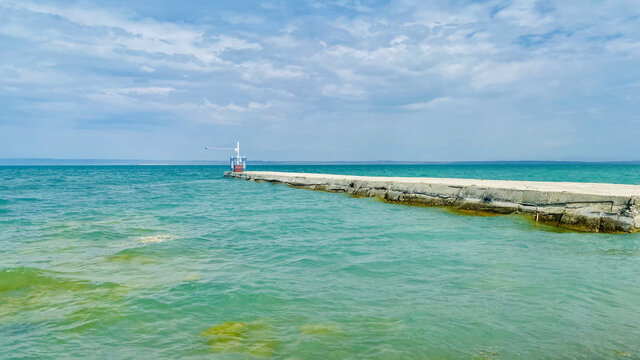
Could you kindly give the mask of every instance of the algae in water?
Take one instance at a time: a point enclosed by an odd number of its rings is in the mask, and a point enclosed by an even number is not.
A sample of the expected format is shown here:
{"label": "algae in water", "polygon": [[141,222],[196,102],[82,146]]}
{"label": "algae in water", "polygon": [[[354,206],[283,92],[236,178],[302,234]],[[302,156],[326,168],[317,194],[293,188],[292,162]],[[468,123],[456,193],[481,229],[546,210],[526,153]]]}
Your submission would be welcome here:
{"label": "algae in water", "polygon": [[213,352],[220,353],[225,353],[229,352],[236,353],[242,353],[265,357],[273,355],[277,346],[277,342],[272,335],[270,330],[266,324],[262,322],[254,322],[248,323],[237,321],[231,321],[216,325],[202,332],[201,335],[208,338],[207,342]]}

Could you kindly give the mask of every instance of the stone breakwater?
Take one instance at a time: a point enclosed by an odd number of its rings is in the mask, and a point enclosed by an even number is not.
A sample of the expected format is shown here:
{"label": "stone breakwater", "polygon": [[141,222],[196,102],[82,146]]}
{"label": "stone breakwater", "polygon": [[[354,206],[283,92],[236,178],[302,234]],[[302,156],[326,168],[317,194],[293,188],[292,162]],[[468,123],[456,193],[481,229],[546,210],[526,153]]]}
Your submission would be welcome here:
{"label": "stone breakwater", "polygon": [[625,233],[640,231],[640,185],[517,181],[463,179],[429,178],[377,177],[300,173],[250,171],[236,173],[227,171],[224,176],[258,182],[282,183],[293,187],[334,192],[342,192],[364,197],[376,197],[389,202],[415,205],[448,207],[462,210],[466,213],[522,214],[532,216],[535,220],[560,227],[579,231],[613,233]]}

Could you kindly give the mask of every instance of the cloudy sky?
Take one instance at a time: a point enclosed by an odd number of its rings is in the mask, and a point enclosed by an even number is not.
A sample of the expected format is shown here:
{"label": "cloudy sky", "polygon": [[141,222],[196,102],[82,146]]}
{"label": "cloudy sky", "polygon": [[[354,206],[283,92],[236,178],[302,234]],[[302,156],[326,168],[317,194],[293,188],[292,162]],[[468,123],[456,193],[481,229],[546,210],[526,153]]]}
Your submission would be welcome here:
{"label": "cloudy sky", "polygon": [[434,161],[485,160],[640,160],[640,7],[637,0],[587,1],[543,1],[521,0],[281,1],[58,1],[0,0],[0,158],[28,157],[195,160],[227,158],[227,152],[204,152],[202,145],[229,146],[239,139],[248,158],[266,160],[413,160]]}

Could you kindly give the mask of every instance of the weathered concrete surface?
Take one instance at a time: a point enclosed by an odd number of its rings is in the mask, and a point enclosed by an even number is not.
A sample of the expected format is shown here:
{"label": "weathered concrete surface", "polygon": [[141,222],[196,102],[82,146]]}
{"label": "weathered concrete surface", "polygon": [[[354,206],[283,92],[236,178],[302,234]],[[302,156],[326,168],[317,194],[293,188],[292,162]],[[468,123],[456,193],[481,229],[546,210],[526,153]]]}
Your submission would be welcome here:
{"label": "weathered concrete surface", "polygon": [[387,201],[414,205],[443,206],[479,213],[486,212],[502,214],[519,213],[532,215],[539,221],[561,227],[580,231],[613,233],[624,232],[635,232],[640,230],[640,185],[517,181],[433,178],[374,177],[320,174],[249,171],[238,173],[226,172],[224,176],[259,182],[281,183],[296,187],[334,192],[344,192],[359,196],[377,197]]}

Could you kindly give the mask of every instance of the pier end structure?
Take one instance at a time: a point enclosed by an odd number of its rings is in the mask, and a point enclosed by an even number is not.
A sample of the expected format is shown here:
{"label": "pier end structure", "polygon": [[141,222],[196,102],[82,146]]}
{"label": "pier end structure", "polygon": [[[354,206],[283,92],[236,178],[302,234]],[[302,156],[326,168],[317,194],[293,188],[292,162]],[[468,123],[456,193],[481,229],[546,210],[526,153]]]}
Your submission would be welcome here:
{"label": "pier end structure", "polygon": [[468,213],[522,214],[532,216],[538,221],[563,228],[588,232],[619,233],[631,233],[640,231],[640,185],[587,183],[487,180],[439,178],[397,177],[379,177],[300,173],[251,171],[247,172],[225,172],[225,176],[249,181],[279,183],[306,189],[348,193],[356,196],[369,197],[376,197],[389,202],[413,205],[446,207],[463,210]]}

